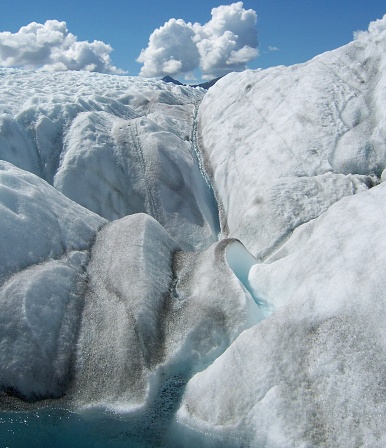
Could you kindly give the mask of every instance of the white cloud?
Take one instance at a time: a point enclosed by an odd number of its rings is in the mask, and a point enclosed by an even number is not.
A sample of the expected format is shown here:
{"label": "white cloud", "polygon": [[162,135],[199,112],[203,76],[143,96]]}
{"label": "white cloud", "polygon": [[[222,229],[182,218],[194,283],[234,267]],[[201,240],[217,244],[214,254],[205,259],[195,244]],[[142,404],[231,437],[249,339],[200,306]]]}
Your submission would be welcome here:
{"label": "white cloud", "polygon": [[279,48],[275,46],[268,46],[268,51],[272,52],[279,51]]}
{"label": "white cloud", "polygon": [[197,81],[197,77],[193,72],[189,72],[184,75],[184,80],[190,82],[192,82]]}
{"label": "white cloud", "polygon": [[85,41],[78,41],[76,36],[69,32],[65,22],[60,22],[56,20],[47,20],[43,25],[35,22],[21,28],[17,33],[5,32],[0,32],[0,66],[14,66],[26,68],[39,68],[43,70],[85,70],[106,73],[123,73],[111,64],[110,54],[112,50],[111,46],[100,41],[89,42]]}
{"label": "white cloud", "polygon": [[238,50],[232,50],[232,51],[226,63],[229,65],[238,64],[236,65],[242,64],[242,65],[251,60],[255,58],[258,54],[258,50],[249,46],[245,45],[245,46]]}
{"label": "white cloud", "polygon": [[223,5],[211,10],[212,19],[204,25],[187,23],[181,19],[171,19],[151,34],[147,48],[142,51],[137,61],[143,64],[139,75],[146,76],[153,76],[176,75],[183,73],[188,73],[199,67],[202,71],[205,78],[217,77],[233,71],[240,71],[246,68],[246,63],[258,56],[258,43],[256,26],[257,14],[251,9],[245,10],[241,1],[230,5]]}
{"label": "white cloud", "polygon": [[374,21],[370,22],[368,29],[368,31],[358,31],[354,32],[354,39],[366,39],[371,35],[379,35],[385,31],[386,31],[386,13],[382,18]]}
{"label": "white cloud", "polygon": [[165,75],[174,75],[181,72],[185,73],[193,70],[197,67],[199,60],[199,54],[196,46],[193,40],[195,36],[195,32],[191,23],[186,23],[181,19],[171,19],[161,27],[155,30],[150,36],[148,47],[142,51],[137,61],[144,64],[140,73],[143,76],[149,77]]}

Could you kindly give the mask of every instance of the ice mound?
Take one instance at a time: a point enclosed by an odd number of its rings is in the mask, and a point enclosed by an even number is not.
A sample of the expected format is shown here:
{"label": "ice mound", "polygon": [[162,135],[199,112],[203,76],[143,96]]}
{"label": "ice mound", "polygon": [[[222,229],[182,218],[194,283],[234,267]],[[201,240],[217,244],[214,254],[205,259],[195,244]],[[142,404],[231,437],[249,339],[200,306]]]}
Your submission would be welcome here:
{"label": "ice mound", "polygon": [[223,78],[210,89],[202,102],[199,113],[199,125],[201,144],[207,155],[206,164],[212,176],[222,210],[222,226],[229,236],[239,238],[256,257],[264,259],[280,246],[296,227],[317,217],[342,197],[360,192],[377,183],[386,164],[385,107],[384,109],[386,75],[384,70],[386,44],[385,31],[379,33],[365,34],[346,46],[319,56],[304,64],[231,74]]}
{"label": "ice mound", "polygon": [[2,239],[2,244],[0,270],[0,282],[4,282],[13,274],[32,265],[53,259],[58,259],[72,251],[87,250],[98,228],[107,221],[76,204],[64,196],[38,177],[15,167],[7,162],[0,161],[0,197],[1,217],[0,224]]}
{"label": "ice mound", "polygon": [[192,132],[196,108],[203,96],[203,90],[167,84],[161,81],[130,77],[109,76],[84,72],[46,73],[0,68],[0,158],[41,177],[74,201],[109,220],[118,219],[129,214],[145,212],[156,218],[186,250],[203,249],[216,241],[218,232],[217,211],[210,199],[212,194],[202,177],[193,142]]}
{"label": "ice mound", "polygon": [[[226,263],[225,250],[227,242],[218,243],[201,253],[184,253],[157,221],[145,214],[136,214],[111,223],[100,232],[92,249],[91,260],[87,270],[88,282],[78,342],[75,383],[70,395],[79,407],[100,407],[130,413],[146,410],[157,395],[154,391],[171,376],[177,376],[182,381],[213,362],[244,329],[248,328],[259,320],[259,308],[245,291]],[[205,281],[199,281],[203,276],[206,271]]]}
{"label": "ice mound", "polygon": [[149,377],[152,369],[162,358],[163,350],[162,310],[166,307],[167,294],[171,280],[171,256],[177,245],[162,227],[148,215],[138,214],[112,222],[100,232],[93,247],[91,262],[88,269],[88,289],[86,293],[78,346],[75,399],[83,406],[102,405],[109,407],[122,406],[128,410],[144,404],[147,397]]}
{"label": "ice mound", "polygon": [[[130,214],[145,212],[157,219],[185,249],[192,250],[207,247],[217,239],[216,211],[210,203],[208,188],[203,179],[192,150],[191,136],[186,129],[181,129],[183,136],[176,134],[179,121],[170,119],[168,112],[173,116],[173,106],[160,113],[151,113],[152,119],[145,117],[128,120],[119,119],[103,112],[90,112],[79,114],[72,124],[66,136],[64,147],[65,154],[54,180],[54,186],[71,199],[109,220],[117,219]],[[179,111],[180,115],[192,120],[194,111],[192,104],[188,114],[186,108]],[[163,123],[163,128],[156,121]]]}
{"label": "ice mound", "polygon": [[99,227],[103,225],[105,220],[74,203],[36,176],[0,161],[0,233],[1,237],[0,292],[1,313],[0,322],[0,355],[1,359],[0,388],[28,399],[61,395],[71,376],[71,358],[76,337],[82,304],[81,278],[88,260],[88,250]]}
{"label": "ice mound", "polygon": [[268,264],[253,264],[248,277],[254,294],[274,303],[280,309],[264,322],[246,331],[206,370],[196,375],[188,384],[177,418],[187,437],[211,433],[208,441],[199,439],[200,446],[351,446],[384,446],[386,439],[383,422],[386,409],[384,380],[386,327],[384,319],[386,279],[382,272],[386,262],[385,200],[386,186],[382,184],[369,191],[340,201],[317,219],[299,228]]}

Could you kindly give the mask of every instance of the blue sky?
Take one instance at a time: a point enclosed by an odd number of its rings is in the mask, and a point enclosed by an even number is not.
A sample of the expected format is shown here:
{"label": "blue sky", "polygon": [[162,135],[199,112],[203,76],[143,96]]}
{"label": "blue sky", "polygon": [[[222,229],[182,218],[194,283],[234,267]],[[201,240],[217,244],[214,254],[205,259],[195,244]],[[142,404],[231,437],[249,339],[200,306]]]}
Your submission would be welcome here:
{"label": "blue sky", "polygon": [[[3,2],[0,20],[0,31],[18,32],[19,28],[33,22],[43,23],[50,18],[66,22],[68,31],[77,37],[78,41],[101,41],[110,45],[113,49],[109,56],[113,65],[125,71],[130,75],[138,75],[142,65],[136,61],[141,51],[148,45],[149,37],[154,30],[162,26],[171,18],[182,19],[186,22],[205,24],[211,19],[211,9],[232,2],[195,0],[191,2],[180,0],[153,0],[149,1],[129,0],[70,0],[58,2],[54,0],[14,0]],[[367,29],[369,22],[381,18],[386,12],[385,0],[370,0],[366,2],[362,0],[266,0],[254,1],[244,0],[243,5],[246,10],[253,9],[256,13],[260,56],[246,63],[249,68],[267,67],[282,64],[287,65],[305,61],[322,52],[336,48],[352,40],[353,31]],[[195,74],[199,78],[201,73],[196,70]]]}

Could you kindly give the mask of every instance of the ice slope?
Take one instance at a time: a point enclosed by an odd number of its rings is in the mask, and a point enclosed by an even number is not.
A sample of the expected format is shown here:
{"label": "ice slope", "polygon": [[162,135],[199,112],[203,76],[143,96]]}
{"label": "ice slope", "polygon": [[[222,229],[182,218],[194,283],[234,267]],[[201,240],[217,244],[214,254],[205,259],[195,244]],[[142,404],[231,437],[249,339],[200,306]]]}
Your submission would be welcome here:
{"label": "ice slope", "polygon": [[217,239],[218,228],[216,211],[210,199],[212,193],[202,178],[192,140],[196,108],[203,95],[203,90],[171,85],[161,81],[74,72],[57,74],[4,69],[0,73],[0,158],[41,177],[74,201],[109,220],[114,220],[133,213],[145,212],[156,218],[186,249],[206,248]]}
{"label": "ice slope", "polygon": [[[54,186],[68,197],[109,220],[113,220],[131,214],[145,212],[157,219],[184,248],[190,250],[207,247],[216,240],[217,218],[210,203],[210,192],[201,175],[192,146],[191,138],[194,104],[188,108],[177,105],[158,113],[153,112],[150,116],[127,120],[119,119],[104,112],[92,112],[79,114],[70,127],[64,145],[65,154],[54,180]],[[180,126],[177,118],[172,117],[179,114],[179,120],[185,119],[184,126]]]}
{"label": "ice slope", "polygon": [[99,233],[92,249],[91,260],[87,270],[87,287],[77,347],[75,380],[67,397],[81,408],[103,408],[133,414],[146,412],[146,407],[152,407],[159,395],[155,391],[173,376],[178,378],[182,383],[194,373],[211,364],[237,337],[244,330],[250,327],[263,318],[256,304],[233,274],[226,260],[226,247],[233,242],[226,240],[215,244],[205,251],[196,253],[182,252],[176,243],[157,221],[145,214],[136,214],[113,222],[103,228]]}
{"label": "ice slope", "polygon": [[98,236],[92,250],[92,256],[88,271],[88,288],[86,294],[79,339],[76,374],[76,399],[82,406],[120,406],[127,410],[143,405],[147,398],[148,386],[151,370],[162,358],[163,350],[163,328],[162,315],[166,307],[168,292],[172,277],[171,266],[172,252],[178,248],[177,244],[157,222],[145,214],[136,214],[112,223],[104,228]]}
{"label": "ice slope", "polygon": [[385,33],[374,28],[368,33],[363,33],[351,43],[334,51],[323,54],[304,64],[231,74],[218,81],[208,92],[201,105],[199,115],[200,144],[207,155],[207,167],[211,173],[222,209],[222,225],[225,233],[240,239],[255,256],[264,260],[301,224],[317,217],[344,196],[365,190],[377,182],[386,164],[385,107]]}
{"label": "ice slope", "polygon": [[386,442],[384,416],[386,411],[385,354],[386,328],[384,316],[386,307],[384,266],[386,262],[385,196],[386,184],[382,184],[368,191],[340,201],[318,218],[300,227],[268,264],[255,264],[250,271],[249,279],[255,294],[274,304],[278,309],[270,318],[246,331],[206,370],[196,375],[188,384],[182,405],[177,414],[178,421],[200,433],[212,434],[212,444],[204,441],[196,442],[201,446],[243,446],[292,447],[296,446],[383,447]]}
{"label": "ice slope", "polygon": [[333,52],[324,54],[303,65],[230,75],[218,83],[204,99],[200,112],[201,139],[223,209],[223,225],[231,236],[237,236],[265,262],[244,261],[250,272],[241,274],[256,300],[270,305],[275,311],[269,318],[245,332],[207,369],[197,374],[188,382],[182,403],[176,415],[176,431],[187,446],[234,447],[384,447],[386,442],[385,413],[386,409],[385,354],[386,329],[385,322],[386,299],[385,254],[386,185],[384,179],[386,139],[385,134],[385,78],[386,16],[382,21],[371,24],[368,33],[363,33],[352,43]]}
{"label": "ice slope", "polygon": [[6,162],[0,161],[0,239],[1,243],[0,260],[0,356],[1,360],[0,387],[28,399],[61,395],[69,382],[71,362],[83,299],[83,292],[79,280],[82,276],[88,260],[88,251],[99,227],[103,225],[105,220],[74,203],[36,176],[21,170]]}

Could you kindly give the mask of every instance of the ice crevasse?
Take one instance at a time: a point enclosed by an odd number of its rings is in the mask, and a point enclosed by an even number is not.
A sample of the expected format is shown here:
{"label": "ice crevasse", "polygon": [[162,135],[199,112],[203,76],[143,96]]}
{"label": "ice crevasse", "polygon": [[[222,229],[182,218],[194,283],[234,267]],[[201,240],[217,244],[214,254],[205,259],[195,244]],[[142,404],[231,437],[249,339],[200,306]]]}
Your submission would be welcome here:
{"label": "ice crevasse", "polygon": [[0,436],[8,446],[49,446],[54,440],[57,446],[210,447],[382,447],[386,445],[385,319],[386,195],[386,18],[371,23],[368,30],[357,34],[353,42],[299,65],[228,74],[208,91],[137,78],[71,72],[58,74],[0,69],[0,241],[0,403]]}

